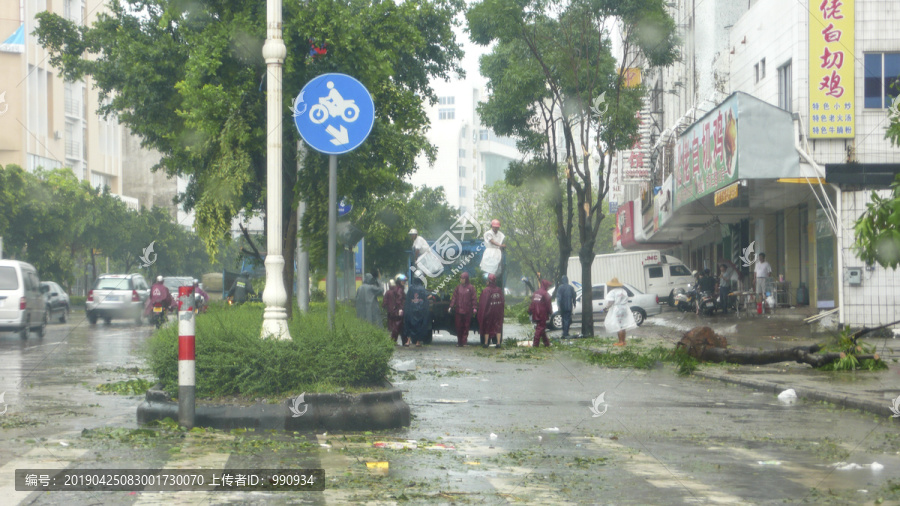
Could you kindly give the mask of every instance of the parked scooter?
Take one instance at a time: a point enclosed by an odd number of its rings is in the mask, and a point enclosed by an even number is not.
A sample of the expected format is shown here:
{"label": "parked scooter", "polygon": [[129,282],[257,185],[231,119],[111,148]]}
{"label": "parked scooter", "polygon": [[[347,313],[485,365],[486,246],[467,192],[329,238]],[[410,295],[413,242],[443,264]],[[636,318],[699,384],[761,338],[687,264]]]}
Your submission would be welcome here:
{"label": "parked scooter", "polygon": [[677,309],[683,312],[694,311],[696,310],[696,290],[689,285],[688,286],[689,290],[687,291],[679,287],[675,292],[674,297],[674,304]]}
{"label": "parked scooter", "polygon": [[708,292],[701,292],[697,300],[697,310],[698,314],[705,314],[711,317],[715,312],[717,308],[717,305],[712,293]]}

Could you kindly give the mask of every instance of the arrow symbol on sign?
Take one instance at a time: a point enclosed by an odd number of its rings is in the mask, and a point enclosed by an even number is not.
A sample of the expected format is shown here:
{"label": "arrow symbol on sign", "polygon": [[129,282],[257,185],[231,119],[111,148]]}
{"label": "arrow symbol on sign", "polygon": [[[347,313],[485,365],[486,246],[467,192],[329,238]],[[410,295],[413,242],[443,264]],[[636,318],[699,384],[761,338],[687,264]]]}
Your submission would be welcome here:
{"label": "arrow symbol on sign", "polygon": [[330,124],[326,129],[327,134],[328,133],[335,138],[330,141],[333,145],[340,145],[349,143],[349,137],[346,129],[342,124],[339,130]]}

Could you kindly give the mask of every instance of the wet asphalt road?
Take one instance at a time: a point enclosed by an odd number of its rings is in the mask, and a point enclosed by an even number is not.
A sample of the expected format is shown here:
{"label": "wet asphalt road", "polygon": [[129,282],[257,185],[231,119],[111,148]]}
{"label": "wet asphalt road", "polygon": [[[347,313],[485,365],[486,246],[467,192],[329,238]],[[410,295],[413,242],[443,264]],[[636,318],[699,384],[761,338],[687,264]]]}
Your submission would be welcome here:
{"label": "wet asphalt road", "polygon": [[[404,390],[414,418],[410,428],[378,434],[307,434],[299,436],[313,445],[292,453],[290,447],[235,450],[235,434],[186,435],[142,445],[121,438],[101,443],[81,437],[81,429],[135,428],[135,408],[140,398],[95,393],[96,384],[142,376],[139,349],[151,330],[125,321],[90,328],[78,315],[70,324],[49,326],[48,336],[21,341],[15,334],[0,333],[0,391],[6,391],[7,413],[0,416],[0,495],[15,504],[361,504],[518,504],[871,504],[900,484],[900,436],[896,422],[815,403],[782,404],[772,395],[701,379],[677,377],[668,367],[650,370],[604,369],[576,360],[562,350],[456,348],[455,339],[445,334],[423,349],[397,348],[396,360],[415,360],[415,370],[395,374],[393,383]],[[12,490],[12,470],[23,467],[241,467],[250,465],[324,467],[329,485],[324,493],[84,492],[26,493]],[[376,440],[417,440],[420,448],[405,450],[372,448]],[[634,332],[635,337],[677,334],[664,325],[648,325]],[[524,338],[530,329],[508,324],[506,338]],[[389,470],[383,475],[368,471],[366,462],[388,462]],[[257,433],[256,437],[272,443],[285,435]],[[861,465],[859,469],[837,470],[837,462]],[[430,450],[421,447],[440,444],[451,450]]]}

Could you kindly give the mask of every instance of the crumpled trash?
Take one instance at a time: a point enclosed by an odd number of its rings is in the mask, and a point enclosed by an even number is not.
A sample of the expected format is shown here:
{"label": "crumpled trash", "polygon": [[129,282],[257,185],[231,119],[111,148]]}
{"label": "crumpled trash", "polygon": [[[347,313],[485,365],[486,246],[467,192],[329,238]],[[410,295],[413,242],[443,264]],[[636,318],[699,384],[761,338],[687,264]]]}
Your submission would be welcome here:
{"label": "crumpled trash", "polygon": [[797,399],[797,395],[794,389],[787,389],[780,393],[778,396],[779,401],[786,404],[793,404]]}
{"label": "crumpled trash", "polygon": [[776,466],[781,465],[782,461],[770,460],[768,461],[758,461],[759,466],[760,465],[774,465]]}
{"label": "crumpled trash", "polygon": [[489,437],[491,440],[495,440],[498,439],[498,435],[494,433],[491,433]]}
{"label": "crumpled trash", "polygon": [[447,404],[454,404],[467,403],[468,401],[469,400],[464,400],[444,399],[439,399],[432,401],[432,403]]}
{"label": "crumpled trash", "polygon": [[542,432],[549,433],[559,433],[560,431],[561,430],[557,427],[553,427],[551,428],[546,428],[542,430]]}
{"label": "crumpled trash", "polygon": [[416,369],[416,364],[415,359],[410,359],[408,360],[395,360],[390,363],[390,365],[394,370],[399,372],[408,371],[412,371]]}
{"label": "crumpled trash", "polygon": [[530,347],[532,346],[532,342],[531,341],[523,340],[521,341],[517,341],[517,346],[520,347]]}

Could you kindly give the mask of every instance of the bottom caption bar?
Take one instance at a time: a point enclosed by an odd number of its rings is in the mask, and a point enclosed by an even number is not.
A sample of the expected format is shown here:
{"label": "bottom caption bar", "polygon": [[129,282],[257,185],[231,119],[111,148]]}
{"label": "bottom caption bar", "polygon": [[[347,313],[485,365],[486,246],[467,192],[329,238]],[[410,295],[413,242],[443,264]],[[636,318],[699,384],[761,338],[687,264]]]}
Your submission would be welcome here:
{"label": "bottom caption bar", "polygon": [[224,470],[202,469],[15,469],[15,490],[20,491],[279,491],[322,491],[325,487],[325,473],[323,469],[262,469],[232,469]]}

